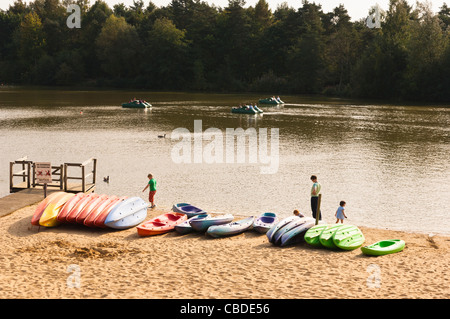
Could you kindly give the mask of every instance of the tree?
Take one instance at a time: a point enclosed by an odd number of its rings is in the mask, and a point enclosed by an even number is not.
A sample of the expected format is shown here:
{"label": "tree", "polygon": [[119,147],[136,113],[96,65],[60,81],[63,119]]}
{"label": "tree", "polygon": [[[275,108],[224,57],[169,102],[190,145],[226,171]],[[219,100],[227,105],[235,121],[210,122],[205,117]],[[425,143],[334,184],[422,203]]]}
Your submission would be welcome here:
{"label": "tree", "polygon": [[300,36],[296,42],[290,48],[288,57],[289,69],[291,70],[290,74],[294,92],[299,93],[317,93],[320,89],[323,82],[325,44],[323,36],[324,30],[321,19],[321,7],[315,4],[311,4],[304,0],[303,6],[298,12],[300,19]]}
{"label": "tree", "polygon": [[160,18],[155,21],[153,28],[148,35],[145,58],[145,68],[146,74],[150,75],[148,81],[151,87],[161,89],[174,88],[178,88],[182,87],[183,82],[189,78],[189,75],[185,73],[186,69],[184,65],[184,56],[188,44],[185,38],[185,31],[177,29],[171,20],[167,18]]}
{"label": "tree", "polygon": [[359,40],[351,22],[347,11],[342,4],[341,6],[335,8],[332,13],[329,13],[326,20],[328,25],[328,41],[326,49],[326,63],[329,76],[328,79],[330,85],[335,86],[335,93],[341,94],[345,91],[351,80],[351,75],[354,64],[358,57]]}
{"label": "tree", "polygon": [[135,28],[127,23],[123,17],[117,17],[112,14],[106,21],[96,41],[97,51],[98,56],[102,63],[102,68],[106,74],[117,77],[125,77],[136,73],[138,66],[138,54],[141,47],[140,41]]}
{"label": "tree", "polygon": [[442,27],[443,31],[448,31],[450,26],[450,9],[445,2],[442,6],[439,11],[438,15],[439,19],[443,22]]}
{"label": "tree", "polygon": [[95,78],[101,75],[101,63],[98,58],[96,52],[97,54],[96,40],[100,33],[105,22],[112,13],[112,11],[104,1],[97,0],[84,15],[82,21],[82,25],[80,39],[81,44],[79,48],[81,53],[83,56],[83,64],[85,67],[88,77]]}
{"label": "tree", "polygon": [[34,12],[30,12],[24,16],[17,33],[17,36],[20,48],[19,51],[19,55],[23,63],[31,67],[35,65],[40,57],[44,52],[44,47],[46,42],[42,24],[41,20],[38,15]]}
{"label": "tree", "polygon": [[442,29],[440,24],[441,22],[438,16],[433,14],[431,7],[427,4],[423,4],[419,3],[416,10],[417,20],[413,21],[411,25],[411,35],[407,44],[408,52],[408,65],[405,76],[404,87],[409,97],[422,99],[426,99],[435,94],[441,94],[436,89],[441,81],[438,76],[440,65],[448,45],[448,38]]}

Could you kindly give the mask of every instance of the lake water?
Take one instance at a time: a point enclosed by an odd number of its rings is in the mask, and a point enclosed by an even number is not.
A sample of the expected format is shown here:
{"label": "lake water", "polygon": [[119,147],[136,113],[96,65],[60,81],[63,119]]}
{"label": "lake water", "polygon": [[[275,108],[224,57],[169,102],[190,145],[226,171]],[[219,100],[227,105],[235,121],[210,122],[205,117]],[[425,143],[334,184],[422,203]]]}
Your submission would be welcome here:
{"label": "lake water", "polygon": [[[152,173],[158,181],[156,204],[169,209],[176,202],[189,202],[210,212],[224,212],[242,215],[256,215],[268,211],[276,212],[283,216],[289,216],[295,208],[310,216],[310,175],[316,174],[322,186],[322,213],[326,221],[335,222],[334,215],[341,199],[346,201],[347,224],[430,233],[450,234],[450,108],[443,106],[405,106],[369,104],[351,100],[318,98],[299,96],[281,96],[285,103],[283,107],[263,107],[264,115],[239,115],[230,113],[231,107],[247,102],[255,102],[264,96],[253,94],[202,94],[119,91],[79,91],[5,87],[0,89],[0,197],[9,194],[9,162],[26,155],[32,161],[50,161],[54,165],[69,162],[82,162],[92,157],[98,159],[97,187],[95,192],[111,195],[148,197],[142,190],[148,181],[147,174]],[[255,128],[259,134],[261,129],[279,129],[279,159],[276,174],[261,174],[261,167],[269,165],[261,162],[251,163],[248,158],[245,163],[175,163],[172,151],[181,143],[171,138],[173,130],[183,127],[193,133],[195,120],[202,120],[202,130],[215,127],[225,134],[227,128]],[[142,98],[152,103],[152,110],[124,109],[120,105],[133,97]],[[212,145],[210,140],[213,136],[207,132],[192,134],[192,138],[203,138],[203,146]],[[269,134],[267,143],[257,144],[259,148],[272,145]],[[103,176],[110,176],[109,184],[103,182]],[[165,133],[167,138],[157,138]]]}

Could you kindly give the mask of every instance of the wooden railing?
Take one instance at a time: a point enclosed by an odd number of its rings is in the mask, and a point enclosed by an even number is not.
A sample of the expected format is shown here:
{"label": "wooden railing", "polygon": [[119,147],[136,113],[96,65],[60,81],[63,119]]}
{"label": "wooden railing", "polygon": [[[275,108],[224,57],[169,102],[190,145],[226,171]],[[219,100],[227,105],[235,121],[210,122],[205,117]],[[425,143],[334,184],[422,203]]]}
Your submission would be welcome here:
{"label": "wooden railing", "polygon": [[[67,192],[86,192],[91,191],[95,188],[97,159],[92,158],[82,163],[66,163],[56,166],[52,166],[52,183],[47,185],[47,187],[54,187]],[[25,189],[40,187],[44,185],[36,182],[35,163],[27,159],[27,155],[10,163],[10,193]],[[68,171],[68,167],[75,167],[80,169],[80,173],[75,176],[69,176]],[[21,165],[21,170],[17,171],[14,171],[16,165]],[[21,182],[15,184],[14,178],[19,178],[21,178]],[[70,180],[76,180],[81,181],[78,183],[71,183]],[[91,178],[91,182],[88,182],[89,178]]]}
{"label": "wooden railing", "polygon": [[[32,181],[30,177],[31,177],[31,169],[32,161],[29,161],[26,156],[23,157],[18,159],[13,162],[10,162],[10,174],[9,178],[10,184],[10,191],[11,193],[13,188],[14,182],[14,177],[22,177],[22,184],[26,182],[27,188],[30,188],[31,186]],[[14,172],[14,165],[17,165],[15,164],[21,165],[22,170]]]}
{"label": "wooden railing", "polygon": [[[81,191],[84,192],[88,191],[92,186],[95,186],[96,180],[96,169],[97,159],[92,158],[82,163],[64,163],[64,183],[65,187],[64,190],[68,192],[68,184],[69,186],[68,180],[81,180]],[[75,176],[68,176],[68,167],[76,167],[81,169],[81,177]],[[92,164],[92,169],[87,175],[86,172],[90,164]],[[86,183],[88,177],[92,177],[92,184]]]}

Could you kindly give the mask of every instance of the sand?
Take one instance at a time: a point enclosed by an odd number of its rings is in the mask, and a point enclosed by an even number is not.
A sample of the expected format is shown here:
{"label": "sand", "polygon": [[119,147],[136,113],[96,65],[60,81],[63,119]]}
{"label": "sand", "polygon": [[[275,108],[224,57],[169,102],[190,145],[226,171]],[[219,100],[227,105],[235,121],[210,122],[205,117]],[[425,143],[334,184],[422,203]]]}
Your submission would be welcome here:
{"label": "sand", "polygon": [[[334,251],[311,247],[304,243],[284,248],[276,247],[269,243],[266,236],[251,230],[233,237],[215,239],[203,234],[195,233],[180,235],[175,232],[152,237],[139,237],[135,228],[120,231],[109,229],[92,229],[79,225],[63,225],[53,228],[36,227],[29,223],[37,205],[32,205],[0,218],[0,298],[16,299],[49,298],[89,299],[93,298],[148,299],[240,299],[355,298],[371,299],[400,298],[449,298],[449,256],[450,237],[360,227],[366,238],[366,243],[372,243],[382,239],[400,238],[406,241],[406,248],[400,253],[377,257],[369,257],[362,254],[360,249],[352,251]],[[149,212],[148,218],[161,214],[167,210],[157,209]]]}

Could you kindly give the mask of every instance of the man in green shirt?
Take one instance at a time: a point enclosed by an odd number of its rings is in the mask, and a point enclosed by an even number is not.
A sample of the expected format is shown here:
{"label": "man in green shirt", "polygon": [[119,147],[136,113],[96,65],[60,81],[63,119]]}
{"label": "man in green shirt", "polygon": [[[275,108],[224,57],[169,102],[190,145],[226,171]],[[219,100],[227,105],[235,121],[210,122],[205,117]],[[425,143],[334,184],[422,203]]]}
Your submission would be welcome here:
{"label": "man in green shirt", "polygon": [[156,180],[154,179],[152,174],[148,174],[149,181],[145,188],[144,187],[143,192],[149,187],[150,187],[149,196],[149,200],[151,204],[151,208],[153,208],[157,205],[154,204],[154,198],[156,191]]}
{"label": "man in green shirt", "polygon": [[[317,180],[317,176],[313,175],[311,176],[311,180],[313,183],[311,190],[311,206],[312,214],[313,218],[316,218],[318,201],[318,197],[321,190],[321,185]],[[319,210],[319,220],[321,220],[321,213]]]}

